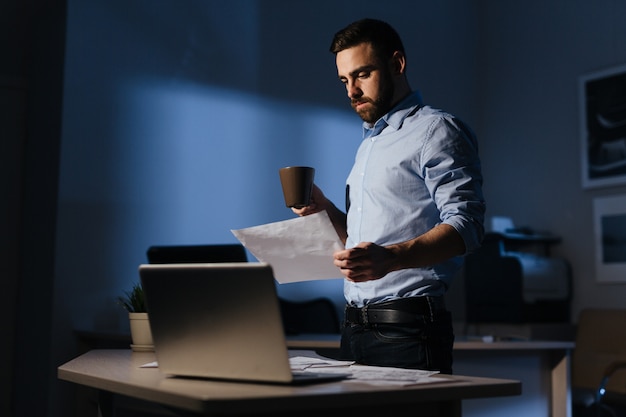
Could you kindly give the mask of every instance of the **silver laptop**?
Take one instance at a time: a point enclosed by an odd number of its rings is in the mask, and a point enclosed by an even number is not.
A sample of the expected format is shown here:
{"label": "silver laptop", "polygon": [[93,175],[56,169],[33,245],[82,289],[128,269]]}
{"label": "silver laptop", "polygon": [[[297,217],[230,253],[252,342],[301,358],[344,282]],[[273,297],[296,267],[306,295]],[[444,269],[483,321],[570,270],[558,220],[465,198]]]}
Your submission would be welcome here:
{"label": "silver laptop", "polygon": [[347,375],[301,372],[295,373],[291,370],[272,269],[267,263],[240,263],[180,264],[142,264],[139,268],[140,279],[144,289],[158,367],[163,373],[174,376],[181,376],[280,383],[310,383],[341,379]]}

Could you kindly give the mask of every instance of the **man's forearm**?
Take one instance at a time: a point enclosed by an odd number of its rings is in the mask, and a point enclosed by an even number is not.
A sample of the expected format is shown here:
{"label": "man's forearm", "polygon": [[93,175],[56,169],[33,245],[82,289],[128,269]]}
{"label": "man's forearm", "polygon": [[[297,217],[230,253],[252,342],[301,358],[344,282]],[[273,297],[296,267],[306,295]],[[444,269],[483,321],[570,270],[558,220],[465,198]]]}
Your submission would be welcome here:
{"label": "man's forearm", "polygon": [[445,224],[440,224],[424,234],[416,238],[409,241],[387,246],[387,249],[393,253],[393,261],[390,271],[409,268],[427,267],[437,264],[453,257],[461,255],[465,253],[465,244],[460,234],[452,226]]}

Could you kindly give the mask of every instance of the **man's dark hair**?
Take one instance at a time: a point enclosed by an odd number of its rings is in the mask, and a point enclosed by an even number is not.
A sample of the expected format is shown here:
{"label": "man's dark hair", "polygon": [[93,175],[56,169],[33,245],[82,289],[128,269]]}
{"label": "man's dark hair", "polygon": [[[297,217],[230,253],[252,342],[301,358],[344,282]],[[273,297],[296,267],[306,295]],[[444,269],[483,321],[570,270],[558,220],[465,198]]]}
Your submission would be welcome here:
{"label": "man's dark hair", "polygon": [[330,47],[330,51],[335,54],[343,50],[365,43],[371,44],[377,57],[383,61],[389,59],[395,51],[400,51],[404,54],[405,53],[403,44],[399,35],[388,23],[374,19],[363,19],[353,23],[336,33]]}

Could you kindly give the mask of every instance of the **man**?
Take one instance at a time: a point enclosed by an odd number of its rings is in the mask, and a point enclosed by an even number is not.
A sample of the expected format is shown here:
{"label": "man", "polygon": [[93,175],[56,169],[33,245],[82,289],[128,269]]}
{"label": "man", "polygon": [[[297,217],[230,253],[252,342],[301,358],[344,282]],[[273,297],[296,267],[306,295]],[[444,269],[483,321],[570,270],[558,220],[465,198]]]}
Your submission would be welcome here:
{"label": "man", "polygon": [[419,93],[411,90],[406,75],[407,62],[403,45],[396,31],[385,22],[365,18],[352,24],[335,34],[330,51],[335,54],[339,80],[344,84],[353,108],[363,120],[364,138],[347,181],[347,215],[329,201],[318,187],[314,186],[310,206],[292,211],[302,216],[326,210],[347,249],[334,253],[334,263],[345,277],[344,292],[347,302],[341,345],[342,356],[364,364],[437,370],[443,373],[452,373],[452,347],[454,339],[451,317],[444,304],[443,296],[462,263],[462,255],[477,248],[482,240],[485,205],[482,193],[482,177],[476,140],[470,129],[452,115],[422,104]]}

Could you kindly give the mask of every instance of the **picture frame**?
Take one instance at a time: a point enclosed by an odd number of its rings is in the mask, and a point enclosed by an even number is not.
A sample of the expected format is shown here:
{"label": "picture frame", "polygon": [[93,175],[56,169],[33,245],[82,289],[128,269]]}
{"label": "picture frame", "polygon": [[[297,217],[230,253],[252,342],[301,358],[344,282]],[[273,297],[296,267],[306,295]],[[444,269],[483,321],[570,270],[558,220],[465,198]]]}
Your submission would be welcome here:
{"label": "picture frame", "polygon": [[593,200],[596,272],[596,281],[603,283],[626,283],[626,195],[618,195],[620,196],[599,197]]}
{"label": "picture frame", "polygon": [[582,170],[582,182],[583,188],[603,187],[626,184],[626,65],[611,68],[581,76],[579,82],[580,126]]}

